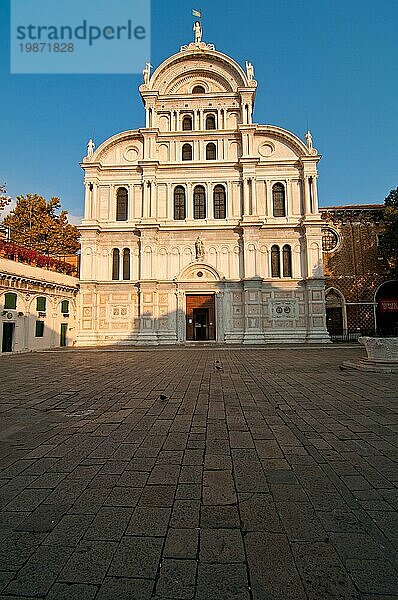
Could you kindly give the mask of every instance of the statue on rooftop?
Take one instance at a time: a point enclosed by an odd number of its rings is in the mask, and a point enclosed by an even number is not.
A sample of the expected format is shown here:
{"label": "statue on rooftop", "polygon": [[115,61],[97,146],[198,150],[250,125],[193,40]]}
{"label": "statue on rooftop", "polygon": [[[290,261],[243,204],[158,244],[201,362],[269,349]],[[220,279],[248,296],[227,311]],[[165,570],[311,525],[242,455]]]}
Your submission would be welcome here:
{"label": "statue on rooftop", "polygon": [[313,148],[313,142],[311,133],[308,129],[305,135],[306,143],[309,150],[312,150]]}
{"label": "statue on rooftop", "polygon": [[193,28],[193,29],[195,36],[195,43],[199,44],[202,40],[202,35],[203,35],[201,23],[200,21],[195,21]]}
{"label": "statue on rooftop", "polygon": [[247,77],[249,81],[253,81],[254,79],[254,68],[252,63],[247,61],[246,62],[246,69]]}
{"label": "statue on rooftop", "polygon": [[151,63],[147,62],[145,65],[145,66],[142,73],[143,73],[143,80],[146,85],[149,83],[151,69],[152,67]]}
{"label": "statue on rooftop", "polygon": [[95,145],[94,141],[90,138],[90,139],[87,145],[87,156],[89,157],[93,156],[94,151],[95,149]]}

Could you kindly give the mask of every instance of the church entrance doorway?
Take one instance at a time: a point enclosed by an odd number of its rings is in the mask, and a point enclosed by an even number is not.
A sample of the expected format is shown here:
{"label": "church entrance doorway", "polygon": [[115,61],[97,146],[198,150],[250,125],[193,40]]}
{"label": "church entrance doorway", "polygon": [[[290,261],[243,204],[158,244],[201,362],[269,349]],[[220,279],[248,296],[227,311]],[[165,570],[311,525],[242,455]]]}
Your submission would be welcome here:
{"label": "church entrance doorway", "polygon": [[214,294],[192,294],[186,296],[186,337],[187,341],[206,341],[215,340],[215,311]]}

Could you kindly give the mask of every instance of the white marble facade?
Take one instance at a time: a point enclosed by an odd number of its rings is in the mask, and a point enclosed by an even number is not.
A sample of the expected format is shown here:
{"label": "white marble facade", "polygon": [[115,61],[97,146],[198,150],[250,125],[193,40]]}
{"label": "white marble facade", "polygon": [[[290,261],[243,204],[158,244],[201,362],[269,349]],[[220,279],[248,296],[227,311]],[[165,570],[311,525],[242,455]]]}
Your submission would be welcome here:
{"label": "white marble facade", "polygon": [[183,343],[189,340],[214,340],[220,343],[325,342],[329,340],[325,325],[324,282],[322,265],[321,226],[317,196],[317,164],[320,159],[308,131],[305,143],[293,134],[279,127],[253,123],[253,109],[257,84],[251,62],[243,70],[231,57],[215,50],[213,45],[198,41],[186,46],[165,61],[151,75],[149,63],[144,70],[144,82],[139,88],[146,111],[145,128],[118,133],[95,149],[91,139],[82,166],[85,172],[85,215],[81,226],[82,258],[78,345]]}

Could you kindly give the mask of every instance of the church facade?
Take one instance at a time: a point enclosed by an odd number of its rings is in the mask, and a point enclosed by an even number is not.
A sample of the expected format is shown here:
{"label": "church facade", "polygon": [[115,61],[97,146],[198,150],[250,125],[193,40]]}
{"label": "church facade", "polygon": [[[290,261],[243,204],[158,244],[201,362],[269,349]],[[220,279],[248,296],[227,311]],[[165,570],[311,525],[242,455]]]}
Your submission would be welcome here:
{"label": "church facade", "polygon": [[85,174],[85,212],[81,227],[80,322],[77,344],[81,346],[119,344],[162,344],[213,341],[220,343],[262,344],[280,342],[329,342],[325,321],[325,294],[322,261],[322,221],[318,210],[317,187],[317,166],[320,156],[313,147],[309,131],[305,142],[280,127],[253,123],[253,110],[257,84],[251,62],[244,69],[231,58],[201,40],[201,28],[196,25],[195,40],[167,59],[151,75],[151,64],[145,67],[140,91],[146,112],[145,128],[118,133],[95,149],[91,140],[82,164]]}

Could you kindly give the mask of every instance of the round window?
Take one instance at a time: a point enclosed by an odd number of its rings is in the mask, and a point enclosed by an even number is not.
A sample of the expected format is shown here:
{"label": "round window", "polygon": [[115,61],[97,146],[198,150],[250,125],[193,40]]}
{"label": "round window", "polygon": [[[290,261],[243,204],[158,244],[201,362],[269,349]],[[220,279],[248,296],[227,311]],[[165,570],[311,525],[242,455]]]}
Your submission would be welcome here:
{"label": "round window", "polygon": [[327,252],[333,251],[337,247],[339,240],[337,233],[333,230],[329,228],[323,228],[322,231],[322,251]]}

